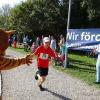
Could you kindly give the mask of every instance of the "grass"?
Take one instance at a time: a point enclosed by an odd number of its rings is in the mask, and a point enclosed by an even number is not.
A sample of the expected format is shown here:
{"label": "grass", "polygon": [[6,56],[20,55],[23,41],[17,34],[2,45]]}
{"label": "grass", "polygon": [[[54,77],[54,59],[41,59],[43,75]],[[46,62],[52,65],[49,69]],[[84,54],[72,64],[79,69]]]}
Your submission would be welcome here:
{"label": "grass", "polygon": [[[59,66],[54,66],[54,68],[60,71],[62,71],[67,74],[72,75],[70,76],[76,77],[88,84],[88,85],[98,87],[96,88],[100,88],[100,85],[96,84],[95,85],[96,75],[96,66],[95,68],[96,63],[96,59],[87,57],[87,56],[80,55],[71,53],[69,53],[68,56],[69,61],[69,65],[68,68],[66,68]],[[15,50],[22,53],[27,53],[29,52],[25,52],[24,49],[19,48],[13,49],[15,48],[11,48],[9,49]]]}
{"label": "grass", "polygon": [[58,67],[60,66],[54,66],[55,69],[56,67],[56,69],[64,72],[71,75],[71,76],[76,77],[88,84],[88,85],[95,86],[98,88],[100,88],[100,85],[99,84],[95,84],[96,76],[96,66],[95,68],[96,64],[96,59],[94,58],[90,58],[86,56],[80,55],[69,53],[68,57],[69,61],[69,65],[68,68]]}
{"label": "grass", "polygon": [[18,47],[20,48],[16,48],[10,47],[8,48],[18,52],[25,54],[30,53],[24,50],[25,49]]}

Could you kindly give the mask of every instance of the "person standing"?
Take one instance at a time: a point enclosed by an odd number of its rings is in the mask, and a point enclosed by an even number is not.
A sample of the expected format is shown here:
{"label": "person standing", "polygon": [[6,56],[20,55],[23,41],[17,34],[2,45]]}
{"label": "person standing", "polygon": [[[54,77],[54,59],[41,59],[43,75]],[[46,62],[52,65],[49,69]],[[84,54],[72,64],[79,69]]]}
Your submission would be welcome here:
{"label": "person standing", "polygon": [[32,53],[34,53],[35,49],[36,49],[36,45],[35,42],[33,42],[31,48]]}
{"label": "person standing", "polygon": [[52,35],[51,38],[50,47],[53,51],[56,50],[56,41]]}
{"label": "person standing", "polygon": [[36,39],[36,46],[37,48],[40,44],[40,40],[39,35]]}
{"label": "person standing", "polygon": [[93,49],[93,52],[98,55],[96,63],[96,83],[99,84],[100,84],[100,43],[97,48]]}
{"label": "person standing", "polygon": [[36,72],[35,79],[38,80],[38,85],[41,91],[42,91],[46,90],[42,87],[42,85],[44,82],[46,78],[46,77],[48,74],[49,66],[48,68],[49,64],[49,57],[55,57],[55,53],[53,51],[50,47],[50,39],[48,37],[44,37],[43,40],[43,45],[39,46],[35,51],[32,56],[37,55],[37,65],[38,71]]}
{"label": "person standing", "polygon": [[15,35],[13,39],[13,47],[16,48],[17,42],[17,36]]}
{"label": "person standing", "polygon": [[65,43],[65,39],[64,39],[63,35],[60,35],[60,40],[58,44],[60,48],[60,53],[61,55],[62,48]]}

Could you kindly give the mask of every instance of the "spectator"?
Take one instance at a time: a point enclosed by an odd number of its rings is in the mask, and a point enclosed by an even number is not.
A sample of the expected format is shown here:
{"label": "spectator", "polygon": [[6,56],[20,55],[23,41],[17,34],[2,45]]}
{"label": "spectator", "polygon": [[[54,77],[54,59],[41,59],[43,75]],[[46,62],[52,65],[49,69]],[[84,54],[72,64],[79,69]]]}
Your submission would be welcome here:
{"label": "spectator", "polygon": [[36,39],[36,47],[40,46],[40,40],[39,35]]}
{"label": "spectator", "polygon": [[9,40],[8,40],[10,48],[12,46],[13,40],[11,36],[9,36]]}
{"label": "spectator", "polygon": [[96,48],[92,51],[96,54],[98,54],[98,56],[96,64],[96,83],[99,84],[100,84],[100,45],[99,43],[98,48]]}
{"label": "spectator", "polygon": [[35,50],[37,46],[36,47],[35,43],[34,41],[31,47],[32,54],[33,53],[34,53]]}
{"label": "spectator", "polygon": [[62,50],[62,46],[63,47],[65,43],[65,40],[63,36],[64,35],[60,35],[60,41],[58,45],[59,45],[60,49],[60,54]]}
{"label": "spectator", "polygon": [[13,47],[16,48],[17,42],[17,36],[15,35],[13,39]]}
{"label": "spectator", "polygon": [[23,39],[24,50],[27,51],[28,49],[28,45],[26,36],[24,36]]}
{"label": "spectator", "polygon": [[52,35],[51,38],[50,47],[53,51],[56,50],[56,41]]}

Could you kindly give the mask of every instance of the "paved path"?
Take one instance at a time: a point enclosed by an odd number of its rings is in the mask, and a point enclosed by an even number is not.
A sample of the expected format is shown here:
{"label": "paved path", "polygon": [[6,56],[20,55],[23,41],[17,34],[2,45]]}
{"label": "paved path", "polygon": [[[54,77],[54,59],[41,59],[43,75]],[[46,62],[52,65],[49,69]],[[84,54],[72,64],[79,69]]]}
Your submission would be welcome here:
{"label": "paved path", "polygon": [[[34,77],[36,71],[35,64],[36,66],[36,62],[34,59],[33,64],[34,65],[27,67],[29,66],[24,65],[18,68],[15,68],[8,71],[2,71],[3,85],[2,93],[3,97],[3,100],[100,100],[100,90],[95,89],[94,87],[90,87],[83,82],[77,79],[71,77],[71,76],[63,74],[63,73],[56,70],[51,67],[50,66],[49,74],[45,83],[44,84],[45,89],[46,87],[46,91],[42,91],[42,93],[37,86],[37,83]],[[13,52],[15,51],[8,50],[7,53],[11,55],[23,56],[21,55],[23,54],[17,53]]]}

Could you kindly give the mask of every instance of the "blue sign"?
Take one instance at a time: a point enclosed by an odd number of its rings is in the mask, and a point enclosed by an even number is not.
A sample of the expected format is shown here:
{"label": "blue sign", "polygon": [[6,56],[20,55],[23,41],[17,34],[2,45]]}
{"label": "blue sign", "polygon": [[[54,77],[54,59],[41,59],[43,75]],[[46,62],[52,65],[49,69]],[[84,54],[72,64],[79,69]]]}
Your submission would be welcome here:
{"label": "blue sign", "polygon": [[69,29],[67,35],[67,44],[68,42],[67,46],[70,47],[79,47],[84,46],[95,45],[100,43],[100,29]]}

